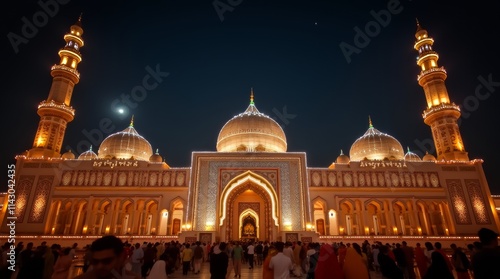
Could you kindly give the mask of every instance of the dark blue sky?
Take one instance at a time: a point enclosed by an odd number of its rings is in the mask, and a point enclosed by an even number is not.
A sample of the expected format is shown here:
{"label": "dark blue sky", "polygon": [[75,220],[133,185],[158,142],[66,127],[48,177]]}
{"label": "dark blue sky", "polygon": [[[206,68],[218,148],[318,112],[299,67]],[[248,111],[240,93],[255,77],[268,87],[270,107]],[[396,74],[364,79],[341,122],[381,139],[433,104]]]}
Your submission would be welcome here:
{"label": "dark blue sky", "polygon": [[[135,117],[135,127],[167,161],[173,167],[189,167],[192,151],[215,151],[217,135],[227,120],[247,108],[250,88],[254,88],[256,105],[260,111],[274,117],[286,133],[289,151],[306,151],[309,167],[328,167],[342,150],[347,154],[352,143],[367,130],[369,114],[376,128],[397,138],[404,146],[421,155],[428,151],[431,134],[421,115],[426,103],[423,91],[415,79],[420,70],[415,62],[417,52],[413,49],[416,17],[435,40],[434,49],[441,55],[438,63],[448,71],[447,87],[451,98],[456,104],[464,105],[460,129],[470,158],[482,158],[487,179],[494,194],[500,194],[500,175],[496,168],[499,163],[495,130],[499,127],[495,113],[499,105],[500,77],[498,52],[500,48],[498,8],[493,1],[466,2],[436,1],[278,1],[247,0],[191,1],[75,1],[42,1],[50,4],[50,16],[37,1],[14,1],[12,9],[3,9],[2,20],[3,95],[6,99],[3,120],[7,135],[2,154],[4,165],[15,162],[14,156],[31,147],[39,119],[36,110],[38,103],[47,98],[51,83],[50,67],[60,61],[57,52],[64,44],[63,36],[82,12],[85,45],[81,50],[83,59],[78,68],[82,79],[73,92],[72,105],[76,111],[75,121],[69,123],[64,144],[79,153],[92,142],[95,152],[106,133],[99,124],[104,118],[111,121],[116,132],[128,127],[132,113]],[[129,96],[148,73],[147,67],[165,72],[156,88],[150,91],[123,115],[117,114],[112,104],[119,104],[121,96]],[[355,43],[356,29],[365,30],[366,25],[374,27],[368,41]],[[39,20],[37,30],[28,36],[22,32],[27,20],[32,24],[34,16]],[[340,48],[341,44],[357,47],[357,52],[347,58]],[[8,39],[15,34],[26,38],[25,42],[14,47]],[[484,86],[479,99],[475,92],[482,79],[490,80],[490,87]],[[375,23],[378,14],[382,23]],[[216,7],[228,10],[217,12]]]}

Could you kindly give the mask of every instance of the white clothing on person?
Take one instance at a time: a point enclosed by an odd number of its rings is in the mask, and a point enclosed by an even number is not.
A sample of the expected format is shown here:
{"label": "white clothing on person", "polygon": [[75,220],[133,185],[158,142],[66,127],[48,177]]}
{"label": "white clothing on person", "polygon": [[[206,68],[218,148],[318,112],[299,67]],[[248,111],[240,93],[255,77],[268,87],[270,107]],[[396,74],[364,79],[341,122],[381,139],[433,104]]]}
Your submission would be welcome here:
{"label": "white clothing on person", "polygon": [[290,271],[293,270],[293,264],[291,259],[287,256],[282,253],[284,252],[280,252],[271,258],[269,265],[269,268],[273,269],[274,278],[277,279],[289,279],[290,277]]}
{"label": "white clothing on person", "polygon": [[149,273],[147,277],[147,279],[167,279],[166,266],[166,262],[163,260],[157,260],[154,264]]}

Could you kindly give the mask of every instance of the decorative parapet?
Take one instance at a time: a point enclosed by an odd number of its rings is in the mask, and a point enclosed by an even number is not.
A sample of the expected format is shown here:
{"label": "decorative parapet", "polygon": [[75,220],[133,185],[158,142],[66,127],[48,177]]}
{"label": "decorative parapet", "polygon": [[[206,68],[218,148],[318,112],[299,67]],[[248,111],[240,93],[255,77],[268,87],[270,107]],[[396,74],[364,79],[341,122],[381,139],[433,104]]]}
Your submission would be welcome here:
{"label": "decorative parapet", "polygon": [[56,70],[62,70],[67,71],[75,75],[79,78],[80,78],[80,74],[77,70],[67,66],[63,65],[54,65],[51,67],[51,71]]}
{"label": "decorative parapet", "polygon": [[439,111],[448,110],[455,110],[459,112],[460,112],[460,107],[457,105],[453,103],[441,103],[441,104],[434,106],[431,107],[425,110],[424,111],[422,115],[422,116],[424,119],[428,117],[430,114],[435,113]]}
{"label": "decorative parapet", "polygon": [[59,104],[53,101],[54,100],[48,101],[44,100],[38,105],[38,109],[45,108],[51,108],[58,109],[64,111],[73,116],[74,116],[75,112],[75,110],[70,106],[65,105],[63,104]]}

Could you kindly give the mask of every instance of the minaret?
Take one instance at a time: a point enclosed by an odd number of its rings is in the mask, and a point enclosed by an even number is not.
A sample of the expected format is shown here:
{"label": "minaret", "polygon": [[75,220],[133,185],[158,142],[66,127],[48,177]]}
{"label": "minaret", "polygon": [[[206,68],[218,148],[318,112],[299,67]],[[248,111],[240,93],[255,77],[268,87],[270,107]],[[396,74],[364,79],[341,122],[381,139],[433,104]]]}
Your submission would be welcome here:
{"label": "minaret", "polygon": [[461,115],[459,106],[450,101],[445,83],[447,76],[446,70],[442,67],[439,67],[437,62],[439,58],[437,52],[433,51],[432,47],[434,40],[428,36],[427,31],[421,27],[417,19],[416,41],[414,47],[418,52],[417,65],[421,67],[421,71],[417,78],[419,85],[423,87],[427,103],[427,107],[423,113],[424,122],[431,127],[437,155],[437,160],[449,160],[468,161],[469,159],[461,137],[457,120]]}
{"label": "minaret", "polygon": [[27,156],[34,158],[47,158],[60,157],[61,148],[63,141],[67,124],[73,120],[75,111],[70,105],[72,95],[74,87],[80,80],[80,74],[77,70],[77,66],[82,60],[80,49],[84,44],[82,37],[83,31],[81,24],[81,15],[75,24],[70,27],[70,32],[64,35],[64,39],[67,43],[63,48],[59,50],[60,62],[51,68],[52,84],[49,93],[48,98],[39,104],[37,113],[40,117],[40,121],[34,141],[32,149],[29,150]]}

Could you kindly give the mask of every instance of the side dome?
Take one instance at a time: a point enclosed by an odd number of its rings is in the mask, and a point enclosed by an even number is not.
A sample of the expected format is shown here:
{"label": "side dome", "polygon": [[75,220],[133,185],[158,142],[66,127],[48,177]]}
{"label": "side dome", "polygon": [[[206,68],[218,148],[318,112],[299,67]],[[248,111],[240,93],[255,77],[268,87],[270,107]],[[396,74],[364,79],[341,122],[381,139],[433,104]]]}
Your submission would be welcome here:
{"label": "side dome", "polygon": [[437,161],[435,157],[435,155],[434,157],[431,153],[430,155],[426,150],[426,154],[423,156],[422,160],[425,161],[430,161],[434,162]]}
{"label": "side dome", "polygon": [[109,158],[124,159],[133,159],[145,161],[148,161],[153,153],[152,148],[149,142],[137,132],[133,126],[133,118],[130,124],[125,130],[110,135],[101,142],[98,153],[98,157],[105,159]]}
{"label": "side dome", "polygon": [[350,160],[349,156],[345,155],[341,149],[341,152],[339,156],[337,158],[335,162],[335,163],[340,164],[347,164],[351,161]]}
{"label": "side dome", "polygon": [[84,152],[79,155],[78,159],[81,160],[91,160],[98,159],[98,155],[93,151],[92,152],[92,147],[91,145],[89,150]]}
{"label": "side dome", "polygon": [[161,163],[163,160],[162,156],[159,154],[158,150],[158,148],[154,154],[150,156],[149,161],[155,163]]}
{"label": "side dome", "polygon": [[407,149],[407,153],[405,154],[404,159],[406,161],[422,161],[422,159],[415,153],[410,151],[409,146]]}
{"label": "side dome", "polygon": [[281,126],[272,118],[258,111],[254,103],[253,94],[253,89],[251,92],[250,104],[244,112],[235,116],[224,125],[219,134],[216,147],[218,152],[286,152],[287,148],[287,143],[285,134]]}
{"label": "side dome", "polygon": [[351,161],[360,161],[364,159],[373,160],[382,160],[386,159],[393,160],[404,160],[404,154],[402,146],[395,138],[374,128],[370,118],[369,127],[365,134],[356,140],[352,145],[350,151],[350,157]]}
{"label": "side dome", "polygon": [[75,154],[72,153],[71,150],[69,150],[60,156],[62,157],[60,158],[65,159],[75,159],[76,155],[75,157]]}

